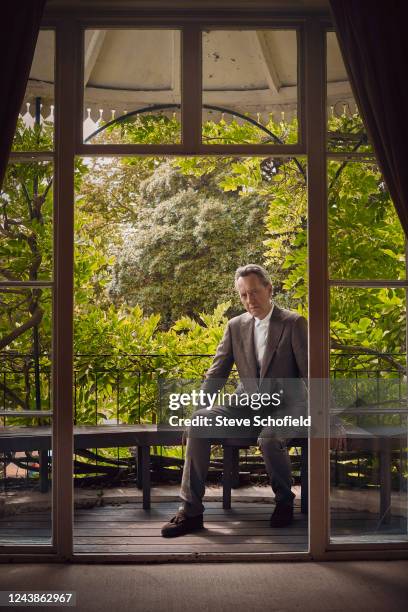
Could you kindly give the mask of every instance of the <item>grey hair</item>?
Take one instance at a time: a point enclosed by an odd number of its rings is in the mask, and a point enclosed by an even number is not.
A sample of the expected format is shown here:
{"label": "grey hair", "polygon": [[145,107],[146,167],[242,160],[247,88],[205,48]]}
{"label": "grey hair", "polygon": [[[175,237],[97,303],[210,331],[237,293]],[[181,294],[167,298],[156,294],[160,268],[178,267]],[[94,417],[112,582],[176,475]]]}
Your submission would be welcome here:
{"label": "grey hair", "polygon": [[261,283],[265,286],[272,285],[271,279],[266,269],[259,265],[255,264],[246,264],[248,265],[238,267],[235,273],[235,286],[237,289],[237,282],[239,278],[247,276],[251,274],[255,274],[260,279]]}

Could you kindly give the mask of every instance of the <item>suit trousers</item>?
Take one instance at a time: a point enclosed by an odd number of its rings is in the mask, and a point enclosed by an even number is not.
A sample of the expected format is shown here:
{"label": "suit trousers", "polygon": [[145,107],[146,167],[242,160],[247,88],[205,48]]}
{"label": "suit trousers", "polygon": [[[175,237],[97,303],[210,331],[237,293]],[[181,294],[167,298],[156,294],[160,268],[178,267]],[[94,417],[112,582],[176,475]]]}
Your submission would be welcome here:
{"label": "suit trousers", "polygon": [[[291,490],[292,478],[290,461],[285,440],[276,436],[272,427],[257,428],[253,426],[244,430],[238,427],[218,428],[213,426],[209,428],[202,428],[198,431],[188,428],[187,433],[187,443],[180,495],[182,503],[179,509],[184,511],[188,516],[195,516],[203,513],[205,508],[202,502],[205,492],[205,483],[209,468],[212,439],[224,437],[241,438],[245,446],[245,437],[251,437],[258,436],[258,444],[262,452],[270,483],[277,502],[291,503],[295,496]],[[218,415],[228,417],[252,417],[250,408],[243,409],[232,406],[215,406],[209,410],[205,408],[195,411],[192,416],[206,416],[214,419]]]}

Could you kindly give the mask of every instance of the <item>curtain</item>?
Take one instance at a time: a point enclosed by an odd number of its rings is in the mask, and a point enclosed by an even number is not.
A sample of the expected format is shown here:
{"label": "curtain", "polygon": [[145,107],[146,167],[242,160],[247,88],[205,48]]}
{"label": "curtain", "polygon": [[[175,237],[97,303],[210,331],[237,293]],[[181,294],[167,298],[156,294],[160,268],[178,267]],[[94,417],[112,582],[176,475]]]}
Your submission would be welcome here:
{"label": "curtain", "polygon": [[340,46],[356,102],[374,148],[375,154],[405,233],[408,237],[408,172],[406,166],[406,150],[408,146],[408,81],[406,73],[408,62],[408,37],[406,31],[408,24],[408,0],[387,0],[387,2],[346,0],[330,0],[331,9]]}
{"label": "curtain", "polygon": [[15,131],[19,112],[22,104],[36,44],[41,18],[46,0],[6,0],[1,7],[0,34],[1,89],[0,102],[0,189],[2,184]]}

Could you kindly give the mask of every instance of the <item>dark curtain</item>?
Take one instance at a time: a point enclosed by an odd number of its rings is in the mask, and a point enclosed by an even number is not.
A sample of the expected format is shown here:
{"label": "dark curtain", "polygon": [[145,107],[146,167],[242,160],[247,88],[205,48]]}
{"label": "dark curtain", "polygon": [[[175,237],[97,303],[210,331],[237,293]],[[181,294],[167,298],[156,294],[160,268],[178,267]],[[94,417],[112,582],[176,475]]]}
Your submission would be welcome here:
{"label": "dark curtain", "polygon": [[338,39],[357,105],[374,148],[377,160],[392,198],[405,233],[408,237],[408,172],[406,154],[408,143],[408,80],[407,76],[408,58],[408,0],[371,1],[341,0],[330,0],[331,7]]}
{"label": "dark curtain", "polygon": [[37,40],[41,18],[46,0],[7,0],[1,5],[0,20],[0,52],[1,74],[0,117],[0,188],[2,184],[15,131],[19,112],[22,104]]}

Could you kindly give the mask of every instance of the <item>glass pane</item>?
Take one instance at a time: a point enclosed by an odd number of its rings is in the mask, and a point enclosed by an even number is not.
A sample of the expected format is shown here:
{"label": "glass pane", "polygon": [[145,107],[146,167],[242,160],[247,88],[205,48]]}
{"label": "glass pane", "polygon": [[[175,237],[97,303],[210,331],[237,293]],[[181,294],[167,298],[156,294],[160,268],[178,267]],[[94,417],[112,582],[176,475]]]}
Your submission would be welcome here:
{"label": "glass pane", "polygon": [[[207,528],[216,536],[213,543],[194,533],[195,540],[165,542],[159,530],[177,509],[186,447],[181,445],[182,429],[175,430],[173,438],[150,439],[150,466],[142,449],[143,431],[150,431],[160,422],[161,379],[193,379],[199,385],[209,367],[228,319],[244,312],[233,283],[237,265],[257,261],[268,269],[274,281],[274,299],[279,306],[307,314],[307,192],[305,159],[243,158],[222,157],[155,158],[95,158],[82,161],[86,170],[76,185],[75,230],[75,293],[74,332],[75,434],[87,433],[81,447],[77,445],[74,486],[76,506],[75,552],[147,552],[189,550],[260,551],[307,550],[308,525],[305,514],[307,469],[300,470],[307,451],[296,445],[288,447],[295,501],[295,525],[288,530],[271,530],[269,520],[275,506],[262,453],[256,445],[238,450],[231,511],[222,508],[223,453],[221,444],[213,445],[204,504],[208,510]],[[151,481],[151,511],[143,508],[143,479],[149,473]]]}
{"label": "glass pane", "polygon": [[202,139],[205,144],[291,144],[298,142],[297,104],[298,100],[297,85],[297,35],[295,30],[212,30],[203,32],[202,43],[203,71],[203,124]]}
{"label": "glass pane", "polygon": [[404,279],[406,275],[405,252],[405,236],[394,206],[376,163],[366,163],[343,161],[328,161],[329,254],[329,272],[331,278],[344,279]]}
{"label": "glass pane", "polygon": [[53,30],[40,30],[38,37],[23,104],[20,113],[12,147],[12,151],[44,151],[53,149],[54,127],[54,72],[55,50],[55,35]]}
{"label": "glass pane", "polygon": [[[7,389],[11,389],[3,398],[6,410],[16,410],[20,409],[29,410],[33,409],[37,410],[50,409],[49,382],[49,363],[51,347],[51,336],[52,302],[51,289],[40,287],[33,288],[16,286],[1,289],[0,294],[1,357],[7,369]],[[38,379],[38,370],[44,372],[41,382]]]}
{"label": "glass pane", "polygon": [[347,449],[336,449],[332,442],[331,461],[331,533],[333,541],[398,541],[407,539],[407,485],[408,419],[406,369],[406,300],[405,289],[373,289],[335,288],[331,293],[332,398],[333,402],[331,433],[334,439],[338,439],[340,422],[346,437]]}
{"label": "glass pane", "polygon": [[181,101],[180,86],[180,31],[165,29],[157,30],[116,30],[89,30],[85,31],[84,86],[84,117],[83,132],[84,142],[91,144],[172,144],[180,142],[180,105]]}
{"label": "glass pane", "polygon": [[328,140],[327,145],[329,151],[346,152],[372,152],[372,147],[368,140],[367,134],[358,110],[352,91],[335,32],[327,32],[327,92]]}
{"label": "glass pane", "polygon": [[53,164],[48,162],[9,164],[0,194],[1,209],[0,216],[2,239],[0,250],[0,281],[7,281],[50,280],[52,276],[53,232]]}
{"label": "glass pane", "polygon": [[0,291],[1,362],[0,383],[1,394],[0,425],[1,488],[0,545],[21,544],[51,544],[51,494],[50,487],[52,454],[51,445],[51,336],[52,302],[50,289],[11,287]]}

